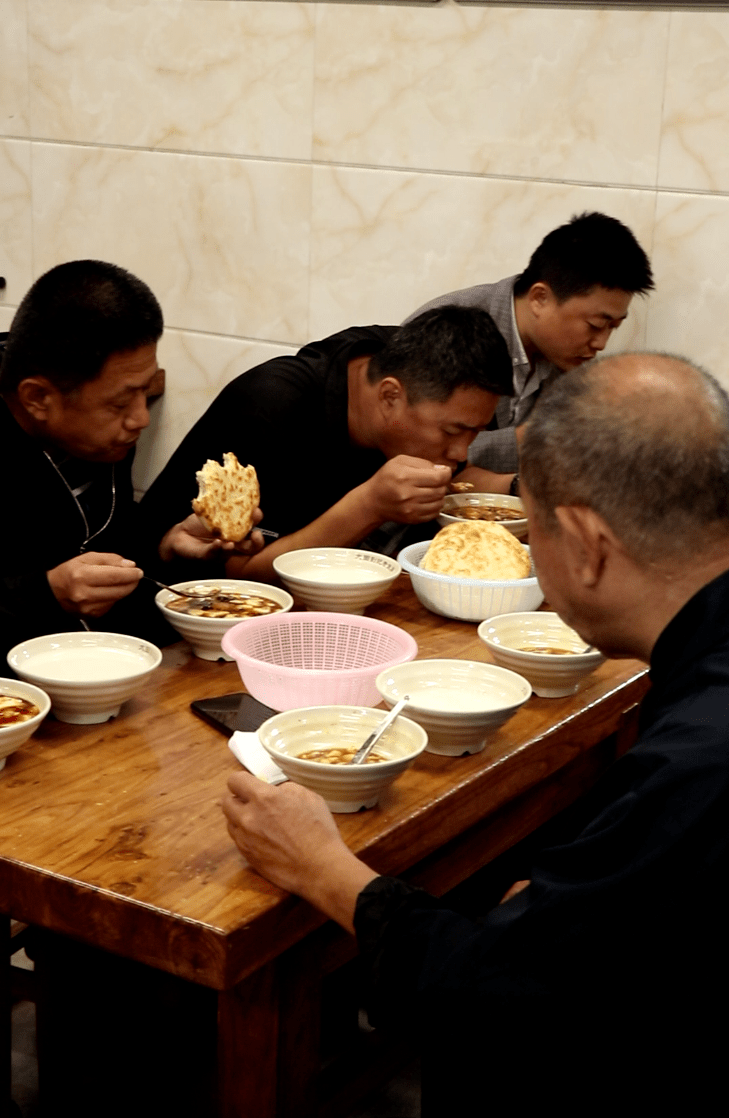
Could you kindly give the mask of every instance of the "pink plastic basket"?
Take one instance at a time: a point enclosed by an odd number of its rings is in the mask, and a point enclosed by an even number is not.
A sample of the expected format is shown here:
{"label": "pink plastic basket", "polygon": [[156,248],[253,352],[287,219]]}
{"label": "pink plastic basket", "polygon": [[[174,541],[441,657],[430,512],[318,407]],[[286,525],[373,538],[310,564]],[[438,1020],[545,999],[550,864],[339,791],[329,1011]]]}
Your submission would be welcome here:
{"label": "pink plastic basket", "polygon": [[306,613],[276,614],[248,619],[228,630],[222,639],[223,650],[236,661],[245,687],[258,700],[279,711],[319,705],[377,705],[381,699],[374,682],[378,674],[386,668],[414,659],[418,645],[409,634],[394,625],[372,618],[334,613],[312,612]]}

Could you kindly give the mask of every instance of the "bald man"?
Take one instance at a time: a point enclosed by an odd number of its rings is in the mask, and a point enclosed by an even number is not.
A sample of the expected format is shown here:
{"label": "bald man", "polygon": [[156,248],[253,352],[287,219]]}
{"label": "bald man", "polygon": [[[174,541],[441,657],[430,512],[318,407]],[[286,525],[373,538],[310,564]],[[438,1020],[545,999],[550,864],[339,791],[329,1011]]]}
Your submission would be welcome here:
{"label": "bald man", "polygon": [[612,657],[636,657],[649,662],[652,688],[642,707],[638,741],[575,806],[549,825],[532,860],[501,904],[475,919],[399,880],[382,877],[350,853],[322,799],[293,783],[271,788],[242,773],[231,778],[224,806],[231,835],[252,866],[271,881],[302,896],[357,936],[367,980],[367,1003],[373,1023],[394,1026],[418,1038],[424,1054],[423,1115],[485,1113],[507,1106],[522,1114],[558,1106],[560,1114],[591,1115],[621,1107],[633,1112],[712,1112],[721,1086],[723,1032],[715,1018],[727,995],[725,886],[729,854],[729,402],[714,378],[683,360],[648,353],[602,359],[565,374],[542,395],[527,425],[520,456],[534,562],[549,602],[584,639]]}

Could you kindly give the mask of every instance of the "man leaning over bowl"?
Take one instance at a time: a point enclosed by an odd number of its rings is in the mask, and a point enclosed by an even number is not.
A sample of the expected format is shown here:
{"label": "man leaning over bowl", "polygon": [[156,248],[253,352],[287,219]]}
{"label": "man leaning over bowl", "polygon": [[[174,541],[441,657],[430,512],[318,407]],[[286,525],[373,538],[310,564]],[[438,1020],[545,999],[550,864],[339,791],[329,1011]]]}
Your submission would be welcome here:
{"label": "man leaning over bowl", "polygon": [[[478,308],[444,307],[423,314],[407,326],[353,327],[303,348],[295,355],[277,357],[247,372],[228,384],[181,444],[142,502],[142,513],[161,530],[181,516],[196,493],[195,472],[208,457],[221,461],[225,451],[233,451],[241,462],[253,464],[259,476],[265,528],[278,537],[248,562],[245,578],[272,580],[274,557],[304,547],[360,545],[393,554],[404,542],[394,526],[430,523],[440,510],[450,477],[466,457],[471,440],[489,423],[500,394],[511,392],[511,367],[506,346],[489,315]],[[235,576],[237,560],[228,563],[228,573]]]}
{"label": "man leaning over bowl", "polygon": [[513,397],[502,400],[488,429],[475,440],[469,452],[469,465],[460,480],[470,480],[478,491],[518,494],[517,437],[542,389],[563,373],[597,356],[626,318],[634,294],[647,294],[654,286],[649,260],[629,228],[615,218],[595,211],[577,215],[548,234],[533,253],[525,270],[519,275],[449,293],[431,301],[414,314],[448,303],[481,307],[493,317],[506,342],[513,365]]}
{"label": "man leaning over bowl", "polygon": [[561,1114],[644,1113],[711,1113],[723,1073],[723,1040],[713,1011],[727,996],[727,923],[725,890],[729,853],[729,400],[714,379],[681,359],[648,354],[607,357],[564,375],[542,395],[527,426],[520,456],[533,557],[549,601],[582,638],[611,657],[636,657],[650,662],[652,688],[642,706],[638,740],[579,802],[547,826],[527,867],[499,906],[475,919],[401,881],[381,876],[350,853],[322,800],[293,782],[273,788],[243,773],[231,777],[224,805],[231,835],[252,866],[275,884],[297,893],[359,938],[371,1020],[417,1036],[423,1055],[424,1114],[508,1112],[530,1113],[558,1107]]}
{"label": "man leaning over bowl", "polygon": [[[136,440],[150,421],[146,399],[158,370],[155,348],[163,330],[162,309],[146,284],[117,266],[99,261],[79,260],[57,266],[37,280],[21,302],[10,326],[0,367],[0,458],[5,485],[5,530],[0,573],[0,638],[4,652],[20,641],[37,635],[80,628],[84,619],[103,618],[102,628],[159,640],[176,638],[160,622],[151,582],[140,585],[142,560],[154,563],[158,556],[144,553],[133,499],[131,465]],[[172,528],[163,542],[166,557],[207,558],[222,546],[209,538],[197,517],[190,516]]]}

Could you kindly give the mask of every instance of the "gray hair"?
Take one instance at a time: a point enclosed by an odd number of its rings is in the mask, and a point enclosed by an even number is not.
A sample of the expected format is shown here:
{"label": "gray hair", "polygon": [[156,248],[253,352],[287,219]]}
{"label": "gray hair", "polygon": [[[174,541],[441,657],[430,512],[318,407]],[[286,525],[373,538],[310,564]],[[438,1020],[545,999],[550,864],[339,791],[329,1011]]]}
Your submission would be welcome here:
{"label": "gray hair", "polygon": [[560,506],[588,506],[602,517],[635,560],[649,562],[682,559],[711,547],[718,539],[729,538],[729,398],[714,377],[683,358],[654,353],[637,353],[599,358],[559,377],[541,396],[529,420],[520,449],[520,473],[546,529],[556,528],[555,509]]}

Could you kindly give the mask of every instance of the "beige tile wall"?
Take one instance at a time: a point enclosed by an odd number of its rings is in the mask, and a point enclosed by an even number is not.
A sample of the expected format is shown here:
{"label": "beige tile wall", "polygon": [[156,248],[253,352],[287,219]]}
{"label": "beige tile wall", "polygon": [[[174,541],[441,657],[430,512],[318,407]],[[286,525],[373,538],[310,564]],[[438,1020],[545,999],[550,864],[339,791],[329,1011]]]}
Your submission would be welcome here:
{"label": "beige tile wall", "polygon": [[0,297],[0,330],[35,276],[60,261],[88,255],[114,260],[148,280],[162,302],[168,327],[161,349],[169,384],[138,454],[137,477],[142,487],[155,475],[180,438],[224,383],[257,362],[355,322],[396,322],[435,293],[517,272],[546,231],[584,209],[601,209],[629,223],[654,261],[658,290],[640,303],[614,344],[666,348],[701,360],[729,386],[729,13],[464,6],[450,0],[429,6],[208,0],[0,0],[0,272],[9,283]]}

